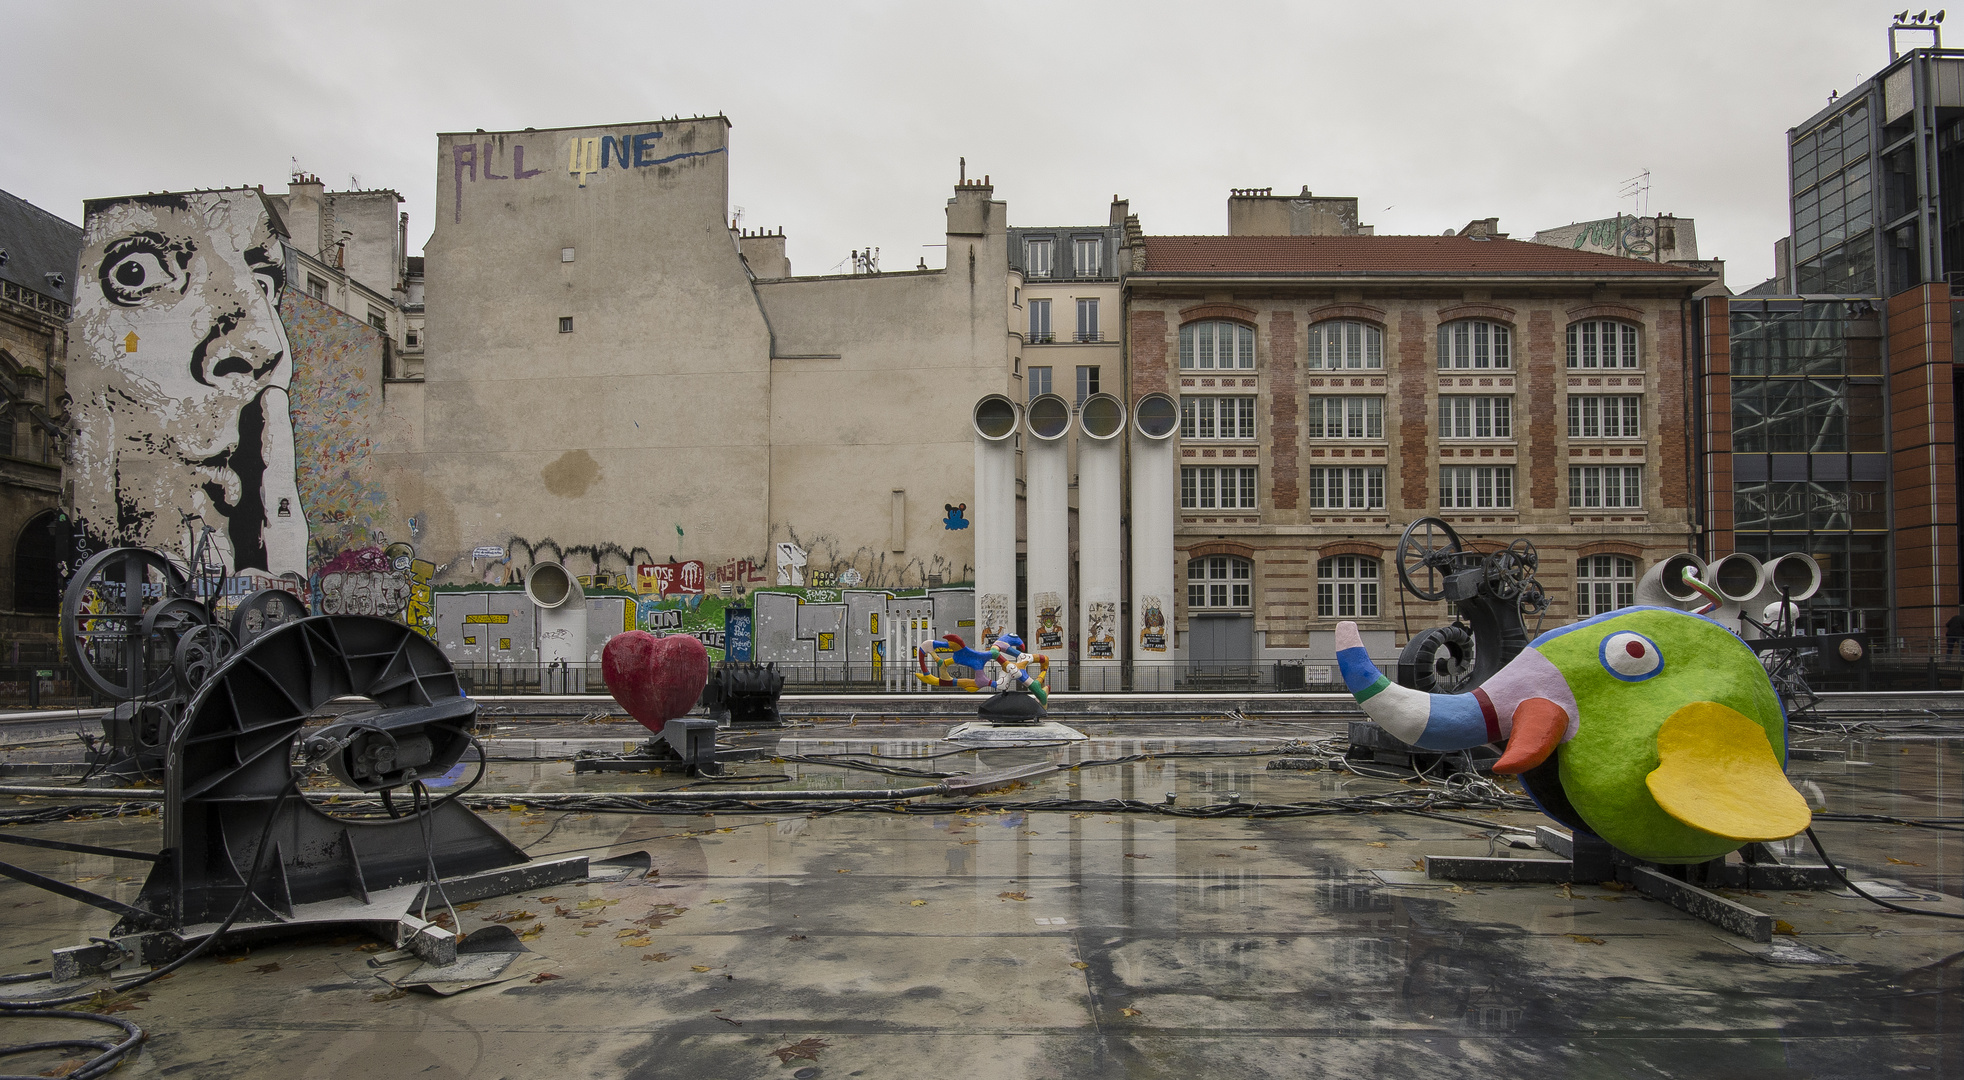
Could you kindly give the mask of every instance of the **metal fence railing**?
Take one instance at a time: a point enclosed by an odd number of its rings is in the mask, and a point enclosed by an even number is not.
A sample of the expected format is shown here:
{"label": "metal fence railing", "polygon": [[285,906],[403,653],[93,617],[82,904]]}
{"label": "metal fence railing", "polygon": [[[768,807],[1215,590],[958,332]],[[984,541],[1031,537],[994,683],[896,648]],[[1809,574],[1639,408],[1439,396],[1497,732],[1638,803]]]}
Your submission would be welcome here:
{"label": "metal fence railing", "polygon": [[[1051,664],[1048,683],[1053,692],[1118,693],[1146,692],[1343,693],[1334,663],[1290,661],[1235,664],[1198,661],[1120,661]],[[1858,665],[1805,664],[1807,684],[1816,692],[1964,691],[1964,641],[1952,646],[1942,638],[1895,638],[1873,642],[1867,663]],[[482,695],[607,694],[598,664],[548,665],[461,665],[457,670],[467,692]],[[915,665],[832,661],[771,664],[785,678],[786,693],[919,693],[929,688],[912,677]],[[0,664],[0,709],[104,706],[66,663],[50,659]],[[1392,663],[1382,658],[1379,665],[1389,672]]]}

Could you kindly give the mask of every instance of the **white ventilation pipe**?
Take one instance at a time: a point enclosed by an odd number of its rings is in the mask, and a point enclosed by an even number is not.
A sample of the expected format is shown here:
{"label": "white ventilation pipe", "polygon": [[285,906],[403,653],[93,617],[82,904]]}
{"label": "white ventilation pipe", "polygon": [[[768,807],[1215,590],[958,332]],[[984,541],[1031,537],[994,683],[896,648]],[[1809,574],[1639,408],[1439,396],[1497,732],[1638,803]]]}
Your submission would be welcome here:
{"label": "white ventilation pipe", "polygon": [[1654,564],[1641,578],[1635,589],[1635,601],[1636,605],[1670,607],[1689,609],[1702,605],[1703,599],[1697,591],[1683,582],[1682,571],[1689,566],[1700,580],[1705,580],[1707,569],[1705,561],[1694,554],[1687,552],[1675,554]]}
{"label": "white ventilation pipe", "polygon": [[1131,615],[1128,628],[1134,664],[1132,685],[1135,690],[1173,690],[1175,594],[1174,538],[1176,508],[1179,405],[1167,394],[1154,392],[1135,401],[1130,428]]}
{"label": "white ventilation pipe", "polygon": [[524,592],[535,607],[536,627],[542,691],[553,693],[585,693],[585,665],[587,658],[588,613],[585,595],[575,576],[557,561],[534,564],[524,575]]}
{"label": "white ventilation pipe", "polygon": [[1078,636],[1079,688],[1087,692],[1121,690],[1121,641],[1126,632],[1119,620],[1122,580],[1122,494],[1121,437],[1125,431],[1126,409],[1114,395],[1100,393],[1085,399],[1078,416],[1079,589]]}
{"label": "white ventilation pipe", "polygon": [[1025,415],[1025,426],[1029,439],[1025,452],[1026,579],[1027,601],[1026,625],[1018,629],[1028,651],[1047,655],[1053,685],[1068,686],[1068,643],[1071,639],[1069,572],[1070,477],[1068,439],[1072,419],[1070,403],[1057,394],[1044,394],[1030,400]]}
{"label": "white ventilation pipe", "polygon": [[1016,584],[1016,450],[1014,441],[1021,419],[1021,409],[1005,395],[993,394],[978,400],[972,415],[975,451],[973,517],[975,596],[975,640],[967,643],[981,649],[996,635],[1009,631],[1014,615]]}

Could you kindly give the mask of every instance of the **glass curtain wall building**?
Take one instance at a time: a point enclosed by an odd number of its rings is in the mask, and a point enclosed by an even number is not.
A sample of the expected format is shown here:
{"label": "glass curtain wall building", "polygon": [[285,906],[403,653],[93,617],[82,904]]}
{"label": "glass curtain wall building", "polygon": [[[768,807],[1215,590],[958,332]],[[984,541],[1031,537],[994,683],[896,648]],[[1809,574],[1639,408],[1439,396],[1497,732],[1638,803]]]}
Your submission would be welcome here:
{"label": "glass curtain wall building", "polygon": [[1735,549],[1766,559],[1797,550],[1813,554],[1824,570],[1823,587],[1807,606],[1813,632],[1890,631],[1890,464],[1880,298],[1730,300],[1729,312],[1732,502]]}

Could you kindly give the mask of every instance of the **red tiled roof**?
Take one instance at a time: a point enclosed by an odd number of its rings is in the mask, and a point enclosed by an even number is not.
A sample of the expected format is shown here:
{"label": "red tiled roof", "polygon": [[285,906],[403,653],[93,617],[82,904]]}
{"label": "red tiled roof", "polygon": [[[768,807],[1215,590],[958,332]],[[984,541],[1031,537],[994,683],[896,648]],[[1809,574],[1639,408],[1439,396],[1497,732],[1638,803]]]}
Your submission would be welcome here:
{"label": "red tiled roof", "polygon": [[1515,240],[1478,240],[1466,237],[1427,236],[1145,236],[1146,273],[1399,273],[1494,274],[1527,273],[1553,274],[1650,273],[1665,275],[1697,275],[1699,270]]}

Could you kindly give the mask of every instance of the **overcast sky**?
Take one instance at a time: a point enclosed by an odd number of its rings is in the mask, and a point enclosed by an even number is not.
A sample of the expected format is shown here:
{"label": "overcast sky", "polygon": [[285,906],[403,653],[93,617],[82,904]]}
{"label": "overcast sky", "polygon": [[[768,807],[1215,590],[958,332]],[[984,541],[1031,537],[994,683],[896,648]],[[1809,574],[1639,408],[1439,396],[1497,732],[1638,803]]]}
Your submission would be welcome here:
{"label": "overcast sky", "polygon": [[1513,235],[1635,209],[1619,192],[1628,178],[1650,169],[1649,211],[1696,217],[1701,257],[1728,259],[1728,284],[1740,291],[1771,274],[1771,243],[1786,232],[1784,133],[1887,62],[1888,3],[1745,2],[1359,3],[685,3],[314,3],[0,0],[1,187],[79,223],[82,199],[147,191],[259,184],[280,192],[295,162],[330,185],[396,188],[407,198],[413,251],[431,231],[436,131],[575,126],[723,112],[732,119],[731,196],[748,226],[785,227],[796,273],[834,271],[855,247],[880,246],[885,270],[940,263],[944,205],[963,155],[971,175],[989,174],[1017,226],[1104,222],[1112,195],[1129,198],[1147,233],[1225,233],[1229,187],[1354,196],[1377,233],[1435,234],[1493,214]]}

